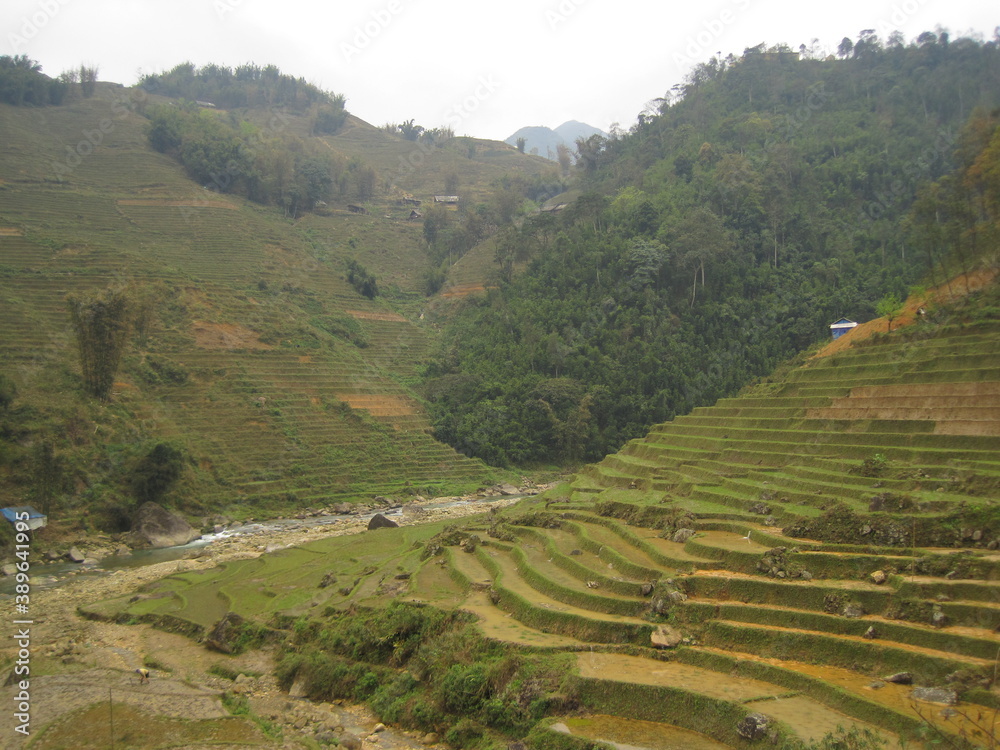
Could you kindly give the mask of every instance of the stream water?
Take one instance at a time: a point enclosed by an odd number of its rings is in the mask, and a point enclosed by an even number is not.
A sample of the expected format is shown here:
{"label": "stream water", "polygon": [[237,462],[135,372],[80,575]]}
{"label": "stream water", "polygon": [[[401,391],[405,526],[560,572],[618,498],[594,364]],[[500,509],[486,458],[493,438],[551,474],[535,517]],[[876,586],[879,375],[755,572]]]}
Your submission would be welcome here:
{"label": "stream water", "polygon": [[[109,574],[120,569],[130,569],[189,557],[193,551],[207,547],[220,540],[240,536],[259,536],[263,539],[276,532],[302,530],[349,521],[367,522],[378,513],[395,520],[403,515],[402,505],[363,514],[318,516],[300,519],[274,519],[228,527],[220,532],[206,534],[196,540],[185,545],[153,549],[137,550],[128,555],[104,557],[94,564],[63,562],[43,563],[36,559],[32,561],[31,580],[32,590],[51,588],[73,581],[80,576]],[[443,509],[466,506],[471,504],[487,506],[495,501],[519,499],[524,495],[481,498],[474,500],[445,500],[421,504],[420,508],[424,510]],[[6,598],[14,594],[15,579],[11,577],[0,578],[0,598]]]}

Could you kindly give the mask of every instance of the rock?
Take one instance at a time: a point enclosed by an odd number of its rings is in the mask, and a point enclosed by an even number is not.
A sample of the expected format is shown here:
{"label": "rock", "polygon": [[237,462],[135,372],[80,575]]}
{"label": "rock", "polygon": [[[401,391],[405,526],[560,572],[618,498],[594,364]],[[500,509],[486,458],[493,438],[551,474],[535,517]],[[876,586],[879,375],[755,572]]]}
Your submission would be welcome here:
{"label": "rock", "polygon": [[871,639],[875,639],[879,636],[874,626],[870,626],[863,635],[863,638],[871,640]]}
{"label": "rock", "polygon": [[303,677],[298,677],[289,690],[288,696],[295,698],[303,698],[307,697],[307,691],[306,682]]}
{"label": "rock", "polygon": [[683,602],[687,600],[688,596],[684,593],[678,590],[673,590],[666,595],[672,604],[678,604]]}
{"label": "rock", "polygon": [[885,687],[885,682],[881,681],[874,681],[867,686],[871,689],[877,690]]}
{"label": "rock", "polygon": [[116,549],[114,553],[115,556],[122,557],[128,556],[132,554],[132,550],[128,547],[124,545],[119,545]]}
{"label": "rock", "polygon": [[362,743],[361,739],[354,735],[349,733],[344,733],[339,739],[339,746],[347,750],[362,750]]}
{"label": "rock", "polygon": [[374,734],[380,733],[386,731],[387,727],[381,722],[375,725],[371,731]]}
{"label": "rock", "polygon": [[583,554],[582,550],[578,549],[572,549],[569,554],[572,556],[579,556]]}
{"label": "rock", "polygon": [[643,583],[640,588],[640,594],[645,597],[649,596],[653,593],[654,589],[654,585],[651,583]]}
{"label": "rock", "polygon": [[678,543],[684,543],[696,534],[695,530],[688,528],[680,528],[672,535],[672,541]]}
{"label": "rock", "polygon": [[682,641],[683,637],[680,632],[668,625],[659,625],[650,637],[651,643],[655,648],[674,648]]}
{"label": "rock", "polygon": [[870,574],[870,580],[877,585],[881,585],[885,583],[888,578],[887,574],[881,570],[876,570]]}
{"label": "rock", "polygon": [[0,571],[5,576],[14,576],[17,572],[17,568],[15,564],[11,563],[3,565]]}
{"label": "rock", "polygon": [[46,560],[51,562],[56,561],[62,558],[62,554],[54,550],[50,549],[43,554]]}
{"label": "rock", "polygon": [[420,740],[421,744],[426,745],[433,745],[437,744],[440,740],[439,735],[433,732],[429,732],[424,734]]}
{"label": "rock", "polygon": [[860,605],[854,604],[847,604],[844,608],[841,613],[843,617],[852,618],[857,618],[861,617],[865,614],[864,610]]}
{"label": "rock", "polygon": [[233,612],[229,612],[219,620],[206,637],[204,642],[206,646],[227,654],[233,653],[232,639],[239,634],[245,622],[244,618]]}
{"label": "rock", "polygon": [[767,733],[769,726],[770,719],[765,715],[758,713],[751,713],[741,720],[737,726],[737,733],[742,737],[748,740],[755,740],[764,737]]}
{"label": "rock", "polygon": [[131,529],[126,538],[132,548],[159,548],[184,545],[201,537],[201,533],[179,515],[168,511],[155,502],[147,502],[140,506],[134,517]]}
{"label": "rock", "polygon": [[911,699],[947,705],[956,705],[958,702],[958,696],[956,691],[944,688],[924,687],[917,687],[911,693]]}
{"label": "rock", "polygon": [[900,672],[884,677],[883,680],[891,683],[905,685],[911,685],[913,681],[913,677],[912,673],[906,672]]}
{"label": "rock", "polygon": [[84,561],[85,557],[76,547],[72,547],[65,555],[66,559],[72,562],[77,563],[81,563]]}
{"label": "rock", "polygon": [[506,496],[510,496],[514,495],[521,494],[520,490],[512,485],[504,483],[500,485],[496,488],[498,492],[502,495]]}
{"label": "rock", "polygon": [[992,539],[986,546],[989,551],[994,551],[1000,546],[1000,542],[996,539]]}
{"label": "rock", "polygon": [[982,540],[983,534],[982,530],[978,529],[972,532],[971,540],[977,542]]}
{"label": "rock", "polygon": [[812,574],[807,570],[802,570],[799,574],[799,578],[803,580],[812,580]]}
{"label": "rock", "polygon": [[948,616],[943,612],[939,610],[933,612],[931,618],[931,624],[935,627],[941,628],[948,625]]}
{"label": "rock", "polygon": [[371,519],[368,524],[367,529],[372,530],[382,528],[395,528],[399,526],[399,524],[380,513],[376,513]]}

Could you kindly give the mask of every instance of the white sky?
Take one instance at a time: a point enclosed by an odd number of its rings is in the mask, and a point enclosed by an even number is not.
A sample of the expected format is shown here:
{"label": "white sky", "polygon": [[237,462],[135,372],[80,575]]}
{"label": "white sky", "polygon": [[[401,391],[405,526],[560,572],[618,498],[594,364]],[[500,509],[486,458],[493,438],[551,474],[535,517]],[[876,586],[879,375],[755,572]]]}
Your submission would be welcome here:
{"label": "white sky", "polygon": [[346,96],[348,110],[375,125],[412,119],[426,127],[453,126],[456,133],[503,139],[524,125],[556,126],[573,118],[606,130],[616,121],[627,129],[649,102],[682,81],[692,65],[716,54],[737,54],[758,43],[786,43],[794,49],[815,39],[831,53],[845,35],[856,41],[859,30],[873,27],[884,41],[897,28],[909,42],[921,32],[941,26],[955,37],[975,33],[990,40],[1000,20],[1000,12],[991,0],[798,0],[707,0],[703,2],[654,2],[650,0],[508,0],[490,3],[475,0],[199,0],[3,0],[0,9],[0,54],[27,54],[51,76],[84,63],[100,67],[100,79],[133,85],[140,74],[164,71],[185,60],[234,66],[246,62],[277,65],[284,71]]}

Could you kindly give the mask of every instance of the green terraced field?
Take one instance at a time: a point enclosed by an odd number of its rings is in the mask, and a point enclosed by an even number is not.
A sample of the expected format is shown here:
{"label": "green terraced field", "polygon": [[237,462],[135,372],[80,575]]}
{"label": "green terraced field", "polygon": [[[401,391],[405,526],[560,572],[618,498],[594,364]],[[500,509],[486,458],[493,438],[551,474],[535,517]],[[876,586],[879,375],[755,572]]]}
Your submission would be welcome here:
{"label": "green terraced field", "polygon": [[[859,403],[838,415],[808,418],[809,410],[829,408],[829,401],[794,394],[810,376],[795,371],[769,395],[743,395],[658,428],[544,496],[454,526],[463,532],[429,557],[408,547],[415,540],[431,542],[431,529],[402,529],[329,542],[323,549],[343,580],[364,564],[373,566],[343,595],[316,592],[315,573],[298,572],[284,599],[278,593],[281,574],[256,571],[250,588],[240,588],[227,570],[212,583],[173,579],[125,610],[147,618],[159,612],[196,621],[196,590],[213,616],[219,612],[216,591],[261,608],[266,614],[305,612],[303,604],[382,606],[387,600],[383,584],[399,569],[413,570],[397,600],[463,610],[476,616],[481,637],[532,653],[566,650],[578,652],[578,666],[564,687],[595,713],[617,718],[613,736],[628,737],[647,721],[700,732],[728,747],[743,747],[734,725],[751,710],[771,716],[783,737],[814,740],[839,726],[882,730],[892,747],[915,738],[928,720],[947,732],[976,731],[966,718],[997,710],[1000,697],[992,683],[1000,644],[1000,437],[994,427],[1000,380],[948,383],[940,375],[979,364],[1000,342],[1000,324],[978,327],[974,336],[947,329],[924,345],[906,349],[907,371],[901,382],[854,387],[849,376],[837,388],[838,398]],[[894,672],[910,672],[915,685],[953,689],[960,701],[951,714],[911,698],[912,687],[882,681]],[[879,364],[878,346],[865,346],[806,367],[846,373]],[[887,422],[864,412],[884,408],[883,399],[914,399]],[[971,434],[947,435],[949,417],[967,423],[970,409],[980,423]],[[363,558],[349,556],[376,540],[389,546]],[[676,635],[670,648],[656,647],[663,625]],[[453,546],[470,533],[480,540],[474,548]],[[892,351],[901,347],[890,337],[883,344]],[[309,557],[317,546],[289,554]]]}

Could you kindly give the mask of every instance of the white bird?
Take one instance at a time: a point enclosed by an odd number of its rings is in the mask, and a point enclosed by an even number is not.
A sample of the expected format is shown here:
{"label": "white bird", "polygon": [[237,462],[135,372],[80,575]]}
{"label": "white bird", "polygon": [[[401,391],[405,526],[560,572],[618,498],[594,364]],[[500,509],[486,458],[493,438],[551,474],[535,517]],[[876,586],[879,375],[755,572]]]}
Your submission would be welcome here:
{"label": "white bird", "polygon": [[747,540],[748,544],[752,543],[751,538],[752,530],[753,529],[749,530],[746,536],[742,537],[742,538]]}

